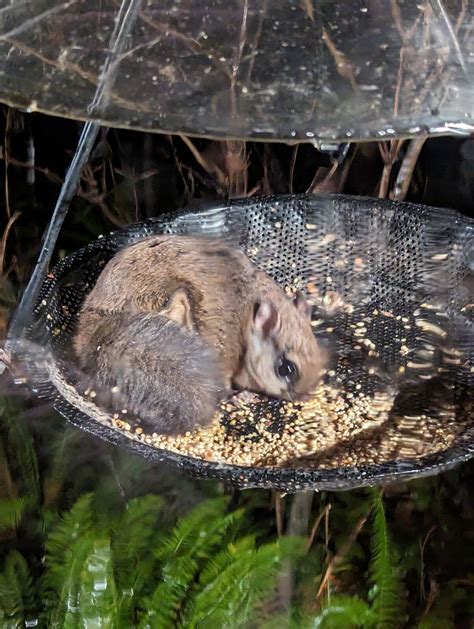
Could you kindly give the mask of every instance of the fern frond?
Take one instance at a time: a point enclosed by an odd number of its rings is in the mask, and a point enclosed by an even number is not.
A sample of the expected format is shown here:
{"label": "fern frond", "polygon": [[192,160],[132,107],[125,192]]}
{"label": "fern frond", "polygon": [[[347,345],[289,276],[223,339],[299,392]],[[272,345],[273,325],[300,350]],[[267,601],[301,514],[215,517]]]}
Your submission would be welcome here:
{"label": "fern frond", "polygon": [[84,538],[90,537],[92,526],[92,515],[91,506],[92,494],[88,493],[80,497],[69,511],[60,518],[47,536],[46,543],[46,571],[44,579],[44,587],[59,593],[64,585],[66,574],[70,572],[75,561],[75,555],[78,545],[84,552]]}
{"label": "fern frond", "polygon": [[203,571],[194,595],[187,605],[183,615],[183,626],[213,628],[246,626],[252,616],[276,587],[280,566],[285,553],[279,543],[268,543],[256,548],[252,537],[246,537],[233,544],[229,544]]}
{"label": "fern frond", "polygon": [[199,582],[199,586],[201,590],[211,584],[233,564],[238,556],[248,552],[252,552],[255,550],[256,542],[254,535],[249,535],[239,539],[233,543],[231,542],[214,557],[209,560],[200,575]]}
{"label": "fern frond", "polygon": [[90,532],[75,540],[72,548],[73,552],[69,552],[64,558],[62,565],[55,568],[56,575],[61,575],[62,583],[56,582],[57,588],[53,596],[49,596],[50,604],[48,626],[67,629],[80,627],[81,617],[80,607],[81,597],[81,587],[87,559],[93,550],[94,536]]}
{"label": "fern frond", "polygon": [[161,496],[151,495],[146,495],[128,501],[124,512],[120,519],[112,524],[112,533],[113,547],[115,554],[114,560],[117,582],[119,586],[122,579],[121,568],[126,568],[123,577],[128,580],[130,570],[123,563],[123,561],[136,563],[144,553],[149,553],[153,545],[153,539],[158,538],[157,531],[157,523],[163,503]]}
{"label": "fern frond", "polygon": [[[246,577],[250,572],[255,551],[255,539],[249,536],[229,545],[218,553],[215,558],[210,561],[201,574],[197,588],[193,596],[186,606],[183,615],[183,625],[189,627],[206,626],[213,627],[217,616],[225,613],[228,606],[235,605],[233,594],[237,591],[242,601],[245,594],[238,579],[244,573]],[[219,618],[220,623],[223,618]],[[234,621],[238,620],[234,617]]]}
{"label": "fern frond", "polygon": [[372,606],[376,619],[376,625],[378,629],[389,629],[401,626],[405,607],[405,602],[403,594],[403,583],[396,564],[390,538],[382,499],[379,491],[374,489],[372,493],[372,520],[373,518],[371,545],[370,580],[372,584],[371,596],[372,600]]}
{"label": "fern frond", "polygon": [[2,573],[0,576],[0,626],[5,629],[21,629],[24,625],[24,613],[21,589],[17,581],[11,581],[6,574]]}
{"label": "fern frond", "polygon": [[21,520],[23,514],[28,503],[28,499],[24,497],[20,498],[12,498],[0,499],[0,531],[17,528]]}
{"label": "fern frond", "polygon": [[34,612],[34,603],[33,586],[27,562],[19,552],[12,550],[5,559],[3,572],[0,575],[0,625],[7,629],[27,626],[27,622],[32,619],[30,617]]}
{"label": "fern frond", "polygon": [[161,564],[161,580],[152,597],[148,597],[146,601],[147,611],[141,619],[141,626],[167,627],[173,625],[186,598],[189,589],[195,578],[202,560],[208,560],[217,549],[228,542],[233,530],[244,513],[240,510],[225,515],[226,499],[213,499],[200,505],[184,518],[179,521],[177,525],[169,535],[161,540],[156,555]]}
{"label": "fern frond", "polygon": [[296,606],[285,611],[270,614],[260,614],[258,617],[258,622],[251,624],[259,629],[282,629],[283,627],[286,629],[312,629],[312,625],[309,618],[303,615],[301,611]]}
{"label": "fern frond", "polygon": [[77,429],[66,424],[61,432],[55,436],[50,445],[48,456],[49,465],[45,475],[43,484],[44,490],[44,504],[47,506],[53,504],[57,498],[70,471],[70,466],[69,462],[78,458],[74,456],[73,447],[77,442],[78,438]]}
{"label": "fern frond", "polygon": [[212,527],[220,522],[225,515],[227,500],[223,498],[214,499],[206,501],[201,504],[183,518],[179,519],[171,534],[162,539],[156,551],[157,558],[164,562],[171,561],[174,555],[181,555],[189,550],[197,543],[200,538],[206,537],[208,527]]}
{"label": "fern frond", "polygon": [[162,573],[160,582],[154,592],[153,596],[145,598],[141,606],[146,610],[141,617],[139,625],[140,629],[146,629],[150,627],[164,628],[175,626],[180,608],[183,604],[190,586],[193,581],[198,570],[198,562],[191,557],[186,556],[180,558],[172,565],[167,565],[164,569]]}
{"label": "fern frond", "polygon": [[157,522],[163,501],[159,496],[149,495],[130,500],[123,515],[112,527],[112,545],[114,576],[119,594],[117,606],[117,620],[118,626],[131,626],[133,621],[134,607],[134,601],[142,598],[144,594],[144,589],[152,583],[153,572],[157,561],[152,551],[159,537]]}
{"label": "fern frond", "polygon": [[25,493],[32,499],[39,503],[40,495],[40,483],[38,463],[31,436],[24,423],[12,410],[7,401],[3,398],[0,404],[0,420],[5,426],[7,430],[8,456],[13,457],[21,475],[21,479],[24,485]]}
{"label": "fern frond", "polygon": [[116,620],[118,609],[118,598],[114,578],[111,545],[108,536],[97,533],[92,540],[90,551],[86,557],[79,579],[80,585],[78,600],[78,614],[82,627],[97,627],[101,629],[106,629],[118,626]]}
{"label": "fern frond", "polygon": [[[18,494],[13,478],[6,452],[6,445],[5,441],[2,437],[0,440],[0,494],[2,498],[15,498]],[[0,420],[0,430],[2,426]]]}
{"label": "fern frond", "polygon": [[332,595],[330,603],[324,606],[320,613],[307,625],[314,629],[351,629],[355,628],[368,629],[376,625],[376,615],[367,602],[362,600],[356,596],[342,595]]}
{"label": "fern frond", "polygon": [[115,627],[119,609],[119,596],[115,585],[113,556],[109,532],[98,527],[93,520],[92,500],[93,496],[89,493],[80,497],[69,511],[57,520],[46,539],[46,550],[45,573],[43,580],[43,598],[45,610],[45,625],[49,627],[79,628],[84,626]]}

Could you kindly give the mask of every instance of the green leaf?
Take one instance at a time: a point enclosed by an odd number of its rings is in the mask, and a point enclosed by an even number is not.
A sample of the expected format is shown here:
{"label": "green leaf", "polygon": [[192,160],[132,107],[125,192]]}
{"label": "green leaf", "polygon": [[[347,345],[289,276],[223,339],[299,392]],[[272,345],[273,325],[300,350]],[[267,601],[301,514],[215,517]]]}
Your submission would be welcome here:
{"label": "green leaf", "polygon": [[311,629],[348,629],[357,628],[368,629],[374,626],[376,622],[375,614],[367,602],[362,600],[356,596],[342,595],[332,595],[330,603],[326,604],[318,615],[310,624]]}
{"label": "green leaf", "polygon": [[35,617],[34,608],[35,606],[32,581],[27,563],[23,556],[16,550],[12,550],[5,559],[3,572],[0,575],[0,624],[2,628],[9,629],[24,627],[26,622],[31,620]]}
{"label": "green leaf", "polygon": [[14,413],[12,407],[4,398],[0,398],[0,420],[7,428],[8,456],[13,456],[21,476],[25,492],[29,496],[31,500],[38,504],[40,503],[41,490],[40,485],[38,463],[36,454],[31,436],[26,427],[25,423],[18,417],[18,413]]}
{"label": "green leaf", "polygon": [[405,599],[403,595],[403,585],[399,570],[395,560],[394,552],[391,543],[382,499],[379,490],[371,490],[372,498],[372,514],[371,561],[369,570],[372,587],[371,595],[372,599],[372,609],[376,618],[376,628],[381,629],[388,629],[401,626],[405,610]]}
{"label": "green leaf", "polygon": [[243,627],[258,614],[258,610],[277,586],[282,560],[286,558],[300,556],[303,548],[301,540],[288,538],[275,543],[268,543],[256,548],[254,536],[247,536],[229,545],[207,564],[201,575],[193,596],[186,607],[183,616],[183,625],[189,627]]}
{"label": "green leaf", "polygon": [[82,626],[81,603],[81,583],[83,576],[86,562],[93,549],[93,539],[91,534],[82,537],[75,541],[73,548],[74,552],[68,554],[61,569],[63,580],[62,586],[57,591],[56,603],[52,609],[50,624],[51,627],[57,627],[63,629],[75,629]]}
{"label": "green leaf", "polygon": [[93,549],[94,539],[91,506],[92,494],[86,494],[77,500],[69,512],[61,517],[47,537],[46,544],[46,569],[43,580],[43,598],[48,601],[47,606],[51,626],[65,627],[75,627],[78,620],[80,581],[80,576],[87,558]]}
{"label": "green leaf", "polygon": [[66,424],[61,430],[59,426],[55,438],[51,440],[48,455],[48,469],[43,481],[44,489],[44,504],[47,505],[53,504],[57,500],[65,480],[70,475],[70,461],[76,459],[77,455],[74,451],[74,447],[77,443],[79,438],[77,429]]}
{"label": "green leaf", "polygon": [[27,498],[12,498],[0,499],[0,531],[17,528],[24,512],[28,504]]}
{"label": "green leaf", "polygon": [[[179,519],[171,534],[161,540],[156,552],[159,559],[163,562],[172,562],[174,557],[181,556],[186,553],[192,553],[192,551],[206,548],[206,539],[216,527],[219,528],[219,524],[226,515],[226,506],[228,501],[224,498],[218,498],[212,500],[206,501],[201,504],[183,518]],[[241,517],[242,511],[230,514],[231,519],[236,519],[238,513]]]}
{"label": "green leaf", "polygon": [[158,520],[163,501],[160,496],[148,495],[130,500],[126,506],[126,510],[120,519],[112,524],[112,546],[114,570],[114,576],[118,591],[117,620],[120,626],[131,626],[134,619],[135,601],[140,600],[144,594],[144,590],[153,582],[153,572],[157,562],[153,549],[159,539]]}
{"label": "green leaf", "polygon": [[209,559],[219,546],[226,544],[234,528],[243,515],[243,510],[225,514],[227,499],[213,499],[205,502],[179,521],[171,533],[162,539],[156,551],[156,555],[161,564],[161,580],[152,596],[145,600],[146,611],[141,619],[140,627],[169,627],[174,623],[185,601],[190,587],[194,580],[201,561]]}
{"label": "green leaf", "polygon": [[86,629],[107,629],[115,627],[117,608],[117,593],[115,585],[110,540],[107,536],[102,536],[98,533],[94,536],[89,553],[85,559],[80,577],[80,585],[78,599],[78,612],[81,623]]}

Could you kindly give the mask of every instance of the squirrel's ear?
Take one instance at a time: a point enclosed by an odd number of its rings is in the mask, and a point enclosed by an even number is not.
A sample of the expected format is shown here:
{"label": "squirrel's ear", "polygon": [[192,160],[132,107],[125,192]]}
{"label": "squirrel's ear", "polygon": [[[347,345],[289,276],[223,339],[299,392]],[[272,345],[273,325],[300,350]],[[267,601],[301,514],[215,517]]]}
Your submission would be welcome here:
{"label": "squirrel's ear", "polygon": [[255,304],[254,311],[254,323],[256,331],[264,337],[273,336],[277,333],[280,328],[281,323],[279,313],[273,304],[268,301],[263,301],[263,302]]}
{"label": "squirrel's ear", "polygon": [[304,297],[301,292],[297,291],[293,298],[293,303],[296,308],[301,315],[308,319],[311,319],[312,309],[311,305]]}
{"label": "squirrel's ear", "polygon": [[162,311],[161,314],[192,331],[194,328],[194,324],[192,310],[190,301],[186,291],[180,287],[171,295],[166,306]]}

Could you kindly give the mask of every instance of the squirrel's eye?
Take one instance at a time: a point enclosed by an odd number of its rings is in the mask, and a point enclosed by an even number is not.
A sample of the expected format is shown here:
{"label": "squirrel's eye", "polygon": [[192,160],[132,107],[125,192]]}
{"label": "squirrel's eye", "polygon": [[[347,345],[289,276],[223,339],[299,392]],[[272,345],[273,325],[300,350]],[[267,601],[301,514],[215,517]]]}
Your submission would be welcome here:
{"label": "squirrel's eye", "polygon": [[295,364],[291,361],[283,357],[280,357],[277,363],[276,369],[277,373],[280,378],[285,380],[289,383],[292,384],[298,380],[299,374],[298,369]]}

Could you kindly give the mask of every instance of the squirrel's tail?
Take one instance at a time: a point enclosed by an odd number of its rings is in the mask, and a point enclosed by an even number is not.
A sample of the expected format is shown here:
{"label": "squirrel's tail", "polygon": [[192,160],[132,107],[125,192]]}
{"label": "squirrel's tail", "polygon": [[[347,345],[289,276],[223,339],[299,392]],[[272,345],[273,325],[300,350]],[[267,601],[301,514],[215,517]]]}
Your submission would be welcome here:
{"label": "squirrel's tail", "polygon": [[90,334],[87,344],[82,343],[78,353],[81,367],[81,389],[94,389],[94,402],[107,411],[125,417],[135,418],[146,427],[148,431],[164,434],[179,434],[209,424],[226,392],[223,374],[222,362],[216,351],[205,343],[197,334],[159,314],[109,313],[95,311],[83,311],[81,325],[87,324]]}

